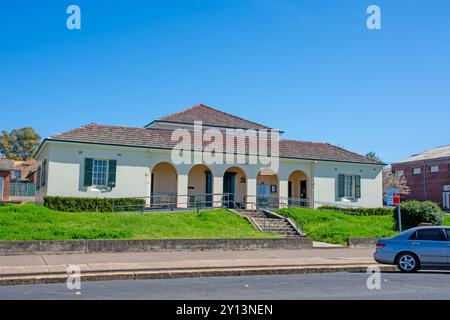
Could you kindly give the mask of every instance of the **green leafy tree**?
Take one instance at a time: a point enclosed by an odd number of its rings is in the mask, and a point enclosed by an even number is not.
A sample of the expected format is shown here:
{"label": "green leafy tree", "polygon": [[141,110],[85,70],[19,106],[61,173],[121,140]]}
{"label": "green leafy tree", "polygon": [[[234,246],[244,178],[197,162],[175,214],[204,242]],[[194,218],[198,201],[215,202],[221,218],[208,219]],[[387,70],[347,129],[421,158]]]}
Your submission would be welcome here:
{"label": "green leafy tree", "polygon": [[367,157],[378,161],[382,161],[382,160],[374,151],[370,151],[364,155]]}
{"label": "green leafy tree", "polygon": [[31,158],[36,150],[40,142],[41,137],[33,128],[29,127],[23,127],[25,128],[15,129],[10,132],[3,130],[0,136],[0,153],[8,159],[19,160],[27,160]]}

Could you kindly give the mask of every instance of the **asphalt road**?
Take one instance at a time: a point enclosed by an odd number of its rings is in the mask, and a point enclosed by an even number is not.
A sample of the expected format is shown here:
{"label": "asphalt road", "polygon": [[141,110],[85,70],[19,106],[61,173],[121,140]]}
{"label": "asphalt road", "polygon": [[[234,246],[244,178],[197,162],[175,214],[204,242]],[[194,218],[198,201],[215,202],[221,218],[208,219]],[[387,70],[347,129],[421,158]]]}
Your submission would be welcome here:
{"label": "asphalt road", "polygon": [[75,290],[69,290],[65,283],[33,285],[7,286],[0,286],[0,299],[138,299],[217,299],[221,300],[232,299],[260,299],[264,300],[283,299],[429,299],[450,299],[450,272],[420,272],[416,274],[386,273],[381,274],[381,289],[368,290],[367,285],[368,274],[362,273],[335,273],[292,275],[224,277],[153,280],[99,281],[81,283],[81,290],[78,295]]}

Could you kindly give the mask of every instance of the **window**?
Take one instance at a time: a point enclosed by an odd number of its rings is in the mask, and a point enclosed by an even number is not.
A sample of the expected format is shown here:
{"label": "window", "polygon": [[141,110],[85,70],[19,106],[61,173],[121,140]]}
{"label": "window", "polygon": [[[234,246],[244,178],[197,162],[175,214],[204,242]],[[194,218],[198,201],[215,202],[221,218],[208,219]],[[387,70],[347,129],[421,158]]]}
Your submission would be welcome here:
{"label": "window", "polygon": [[421,168],[419,167],[415,168],[414,167],[412,171],[413,175],[417,175],[421,174]]}
{"label": "window", "polygon": [[108,161],[106,160],[95,159],[93,160],[92,173],[92,186],[94,186],[104,188],[107,186],[107,173]]}
{"label": "window", "polygon": [[397,170],[396,173],[395,173],[397,177],[400,177],[404,175],[404,170]]}
{"label": "window", "polygon": [[361,198],[361,176],[359,175],[351,175],[339,174],[338,179],[338,196],[342,198]]}
{"label": "window", "polygon": [[93,186],[104,189],[108,188],[112,188],[116,187],[116,182],[117,160],[98,159],[88,158],[84,158],[84,180],[83,185],[87,187]]}
{"label": "window", "polygon": [[345,176],[344,188],[345,192],[345,197],[353,197],[354,194],[353,189],[353,176]]}
{"label": "window", "polygon": [[433,165],[435,166],[430,166],[430,172],[433,173],[439,172],[439,166],[437,165]]}
{"label": "window", "polygon": [[17,180],[21,179],[21,170],[14,170],[12,173],[12,180]]}
{"label": "window", "polygon": [[450,229],[448,228],[446,228],[445,231],[447,236],[447,240],[450,241]]}
{"label": "window", "polygon": [[431,229],[423,229],[419,230],[412,235],[409,239],[410,240],[414,240],[435,241],[446,241],[446,238],[444,234],[440,228],[435,228]]}

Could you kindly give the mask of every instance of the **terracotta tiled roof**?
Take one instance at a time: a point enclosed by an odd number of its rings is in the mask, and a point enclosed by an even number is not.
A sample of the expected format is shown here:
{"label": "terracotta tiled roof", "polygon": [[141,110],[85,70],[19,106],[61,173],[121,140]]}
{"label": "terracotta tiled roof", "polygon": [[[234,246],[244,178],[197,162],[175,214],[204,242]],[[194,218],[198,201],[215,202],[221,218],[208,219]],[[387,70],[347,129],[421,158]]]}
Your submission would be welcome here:
{"label": "terracotta tiled roof", "polygon": [[[172,130],[160,129],[150,129],[127,127],[104,125],[91,124],[50,137],[46,140],[102,144],[169,149],[175,146],[177,142],[171,140]],[[372,164],[383,164],[380,162],[366,157],[326,143],[307,142],[303,141],[287,140],[280,139],[279,144],[279,153],[280,157],[338,161],[363,163]]]}
{"label": "terracotta tiled roof", "polygon": [[202,104],[197,104],[197,105],[182,111],[157,119],[156,122],[165,122],[189,124],[194,124],[194,121],[202,121],[204,125],[225,127],[247,129],[272,129],[268,127],[230,114],[207,106]]}

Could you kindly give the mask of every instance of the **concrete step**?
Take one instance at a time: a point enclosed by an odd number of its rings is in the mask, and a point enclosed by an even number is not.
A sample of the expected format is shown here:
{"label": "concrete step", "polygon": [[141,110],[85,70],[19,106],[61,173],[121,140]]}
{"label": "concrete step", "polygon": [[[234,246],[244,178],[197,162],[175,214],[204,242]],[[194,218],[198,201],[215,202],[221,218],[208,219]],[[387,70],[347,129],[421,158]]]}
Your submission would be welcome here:
{"label": "concrete step", "polygon": [[286,235],[296,235],[299,234],[295,231],[294,230],[290,231],[283,231],[285,232],[270,230],[263,230],[264,232],[277,233],[275,234]]}
{"label": "concrete step", "polygon": [[263,228],[264,231],[270,232],[285,233],[289,233],[294,232],[292,233],[296,233],[298,232],[294,229],[285,229],[283,230],[279,229],[267,228]]}
{"label": "concrete step", "polygon": [[287,220],[288,219],[278,218],[273,216],[267,215],[260,211],[250,211],[244,210],[239,212],[247,217],[251,217],[258,226],[265,232],[270,232],[279,234],[285,237],[302,237],[297,231]]}
{"label": "concrete step", "polygon": [[279,228],[281,227],[266,226],[262,226],[261,224],[260,228],[265,230],[282,231],[289,231],[294,230],[295,232],[295,229],[290,227],[285,227]]}

